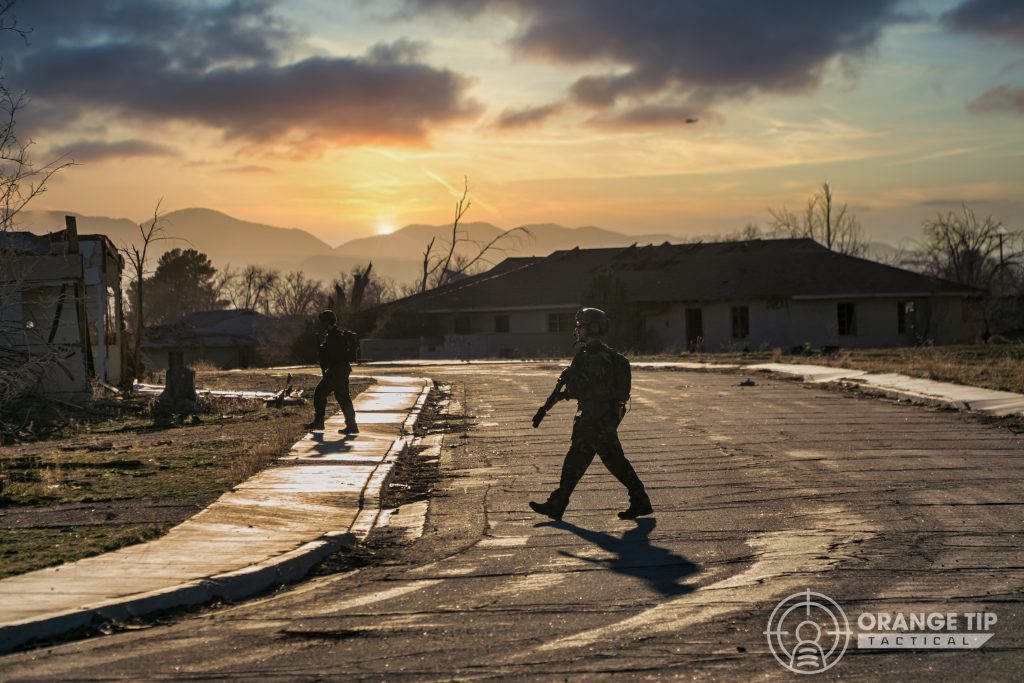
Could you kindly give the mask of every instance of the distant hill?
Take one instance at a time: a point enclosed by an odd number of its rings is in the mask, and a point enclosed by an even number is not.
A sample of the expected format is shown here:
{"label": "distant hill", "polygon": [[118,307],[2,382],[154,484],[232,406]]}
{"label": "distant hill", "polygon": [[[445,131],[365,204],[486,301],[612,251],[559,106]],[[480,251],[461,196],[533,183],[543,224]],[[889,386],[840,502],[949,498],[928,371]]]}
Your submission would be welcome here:
{"label": "distant hill", "polygon": [[[510,256],[545,256],[556,250],[573,248],[577,246],[588,248],[626,246],[636,242],[641,244],[686,241],[676,236],[660,234],[630,236],[592,226],[573,228],[549,223],[523,226],[528,233],[517,232],[501,240],[496,246]],[[336,248],[335,252],[369,258],[394,257],[398,255],[415,255],[420,261],[422,253],[431,239],[435,238],[435,250],[451,237],[451,225],[436,226],[413,224],[389,234],[351,240]],[[461,224],[458,228],[468,240],[461,245],[461,252],[475,254],[481,245],[486,244],[500,235],[505,230],[484,221]]]}
{"label": "distant hill", "polygon": [[[390,234],[350,240],[335,249],[302,229],[284,228],[240,220],[211,209],[192,208],[167,213],[163,217],[164,233],[172,239],[154,244],[154,260],[173,247],[194,248],[208,255],[219,269],[229,265],[236,269],[252,264],[273,267],[283,271],[301,269],[311,277],[326,282],[372,260],[376,272],[397,282],[413,281],[421,266],[423,252],[432,237],[436,237],[435,252],[439,253],[450,235],[451,225],[409,225]],[[506,256],[546,255],[557,249],[618,246],[684,240],[668,235],[630,236],[592,226],[569,228],[554,224],[529,225],[530,236],[521,233],[500,242],[501,251],[492,252],[491,261],[497,263]],[[39,234],[64,229],[64,215],[75,215],[81,234],[105,234],[119,247],[140,242],[137,222],[124,218],[97,217],[59,211],[30,211],[22,214],[22,228]],[[460,226],[475,243],[486,244],[504,231],[490,223],[476,222]],[[460,248],[461,253],[475,253],[478,247],[468,241]]]}
{"label": "distant hill", "polygon": [[[194,248],[208,255],[217,267],[223,267],[230,263],[233,267],[254,264],[273,266],[283,270],[297,269],[305,259],[318,254],[327,255],[333,254],[330,246],[304,230],[293,228],[283,228],[236,219],[226,214],[209,209],[192,208],[169,212],[162,217],[163,232],[171,239],[155,243],[154,259],[172,248]],[[140,242],[138,224],[128,219],[84,216],[70,212],[48,211],[30,211],[23,214],[22,227],[37,233],[44,233],[64,229],[64,215],[76,215],[80,234],[105,234],[119,247]]]}
{"label": "distant hill", "polygon": [[[376,268],[379,263],[382,272],[399,281],[411,281],[421,267],[423,253],[431,239],[435,239],[433,254],[442,253],[451,236],[451,226],[414,224],[402,228],[390,234],[355,239],[338,246],[334,251],[340,257],[355,258],[358,263],[373,260]],[[507,256],[545,256],[559,249],[629,246],[635,242],[641,244],[669,242],[678,243],[686,240],[672,235],[656,234],[631,236],[592,226],[571,228],[549,223],[524,226],[527,232],[516,232],[499,241],[489,255],[490,262],[496,264]],[[459,225],[460,237],[465,236],[456,253],[474,256],[479,250],[506,230],[485,222],[472,222]],[[384,264],[387,259],[393,264]]]}
{"label": "distant hill", "polygon": [[[297,228],[284,228],[241,220],[211,209],[193,208],[166,213],[163,218],[165,233],[174,239],[155,244],[154,258],[175,247],[196,249],[208,255],[217,267],[241,268],[252,264],[272,267],[282,271],[303,270],[308,276],[326,282],[372,260],[376,272],[399,283],[414,281],[421,267],[423,252],[431,238],[435,238],[435,252],[440,254],[451,233],[451,225],[408,225],[390,234],[354,239],[334,248],[307,232]],[[491,256],[491,263],[499,262],[506,256],[544,256],[559,249],[611,247],[693,241],[666,234],[627,235],[593,226],[571,228],[549,223],[525,226],[530,234],[518,233],[503,241]],[[39,234],[64,229],[64,214],[76,216],[80,233],[105,233],[118,247],[139,242],[138,223],[125,218],[96,217],[57,211],[32,211],[22,214],[22,228]],[[461,245],[461,253],[470,254],[502,233],[503,229],[486,222],[472,222],[459,226],[469,240]],[[872,242],[869,256],[884,259],[896,251],[891,246]]]}

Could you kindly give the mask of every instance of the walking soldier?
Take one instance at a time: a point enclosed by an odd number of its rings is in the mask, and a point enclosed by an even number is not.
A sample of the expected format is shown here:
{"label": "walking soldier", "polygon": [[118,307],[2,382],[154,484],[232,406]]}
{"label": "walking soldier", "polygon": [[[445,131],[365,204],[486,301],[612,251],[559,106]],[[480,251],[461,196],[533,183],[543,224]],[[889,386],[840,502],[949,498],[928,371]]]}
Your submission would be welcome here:
{"label": "walking soldier", "polygon": [[340,406],[345,418],[346,425],[343,432],[347,434],[355,434],[359,432],[356,422],[355,412],[349,389],[350,363],[358,358],[358,339],[353,331],[339,329],[337,325],[337,317],[333,311],[325,310],[319,316],[319,323],[325,338],[319,347],[319,359],[323,375],[314,392],[314,401],[315,416],[313,421],[305,427],[311,430],[321,430],[325,428],[325,419],[328,396],[333,393]]}
{"label": "walking soldier", "polygon": [[548,410],[560,399],[577,399],[578,408],[573,427],[570,448],[563,463],[559,485],[543,503],[529,502],[534,511],[556,520],[561,519],[573,491],[597,453],[606,467],[628,490],[630,503],[629,508],[617,514],[621,519],[632,519],[652,512],[652,506],[643,484],[625,455],[617,434],[617,428],[625,414],[631,388],[631,375],[628,360],[601,341],[608,329],[607,315],[596,308],[583,308],[577,312],[575,319],[575,334],[580,346],[570,365],[561,375],[555,391],[534,418],[533,426],[537,428]]}

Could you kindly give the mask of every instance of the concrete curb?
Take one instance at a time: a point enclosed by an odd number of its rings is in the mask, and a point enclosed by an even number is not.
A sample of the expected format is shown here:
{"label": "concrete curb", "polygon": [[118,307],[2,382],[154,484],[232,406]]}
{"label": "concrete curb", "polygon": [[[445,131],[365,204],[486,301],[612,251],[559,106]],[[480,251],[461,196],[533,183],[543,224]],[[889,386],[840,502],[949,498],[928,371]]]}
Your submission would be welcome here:
{"label": "concrete curb", "polygon": [[[363,540],[377,524],[381,509],[381,500],[391,482],[395,463],[408,449],[413,440],[412,434],[433,385],[428,379],[426,384],[402,426],[402,436],[394,442],[386,457],[377,466],[367,481],[361,495],[361,511],[349,530],[360,540]],[[365,504],[367,500],[376,501],[372,506]]]}
{"label": "concrete curb", "polygon": [[362,540],[374,528],[381,510],[381,500],[389,484],[395,463],[407,449],[412,439],[412,432],[420,416],[433,384],[429,379],[419,378],[424,385],[408,415],[401,425],[400,436],[393,441],[385,457],[367,478],[359,498],[360,511],[348,530],[328,532],[292,550],[237,570],[122,598],[0,626],[0,655],[33,641],[48,639],[106,621],[121,621],[159,611],[208,603],[218,599],[230,602],[241,600],[272,587],[300,581],[321,560],[345,547],[350,547]]}
{"label": "concrete curb", "polygon": [[856,389],[866,394],[922,405],[946,408],[998,417],[1024,414],[1024,394],[986,389],[964,385],[922,379],[896,373],[877,374],[864,371],[826,366],[774,363],[750,365],[673,362],[633,363],[635,368],[660,369],[682,369],[716,371],[774,373],[793,376],[808,384],[833,384]]}

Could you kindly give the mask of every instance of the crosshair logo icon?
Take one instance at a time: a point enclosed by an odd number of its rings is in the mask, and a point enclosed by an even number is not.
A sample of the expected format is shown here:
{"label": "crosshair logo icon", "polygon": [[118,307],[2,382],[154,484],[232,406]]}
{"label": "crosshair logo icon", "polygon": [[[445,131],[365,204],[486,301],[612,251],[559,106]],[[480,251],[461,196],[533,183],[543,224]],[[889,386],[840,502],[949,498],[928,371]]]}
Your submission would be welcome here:
{"label": "crosshair logo icon", "polygon": [[770,648],[777,661],[787,669],[800,674],[812,674],[826,671],[837,663],[846,651],[851,633],[846,615],[840,606],[829,597],[807,589],[781,600],[770,615],[765,633]]}

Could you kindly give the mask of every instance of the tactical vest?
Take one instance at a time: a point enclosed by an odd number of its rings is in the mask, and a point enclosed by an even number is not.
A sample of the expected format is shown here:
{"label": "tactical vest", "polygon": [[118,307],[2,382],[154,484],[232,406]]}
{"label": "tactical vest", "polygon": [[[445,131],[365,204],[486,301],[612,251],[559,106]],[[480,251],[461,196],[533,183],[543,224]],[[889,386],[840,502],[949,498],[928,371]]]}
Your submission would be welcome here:
{"label": "tactical vest", "polygon": [[595,347],[588,346],[574,358],[567,374],[567,385],[570,396],[582,402],[590,403],[603,402],[625,402],[629,400],[631,389],[631,372],[628,360],[616,351],[602,344]]}
{"label": "tactical vest", "polygon": [[357,360],[359,351],[359,342],[358,337],[355,333],[348,330],[342,330],[337,327],[330,327],[327,332],[324,341],[319,347],[321,366],[325,368],[339,366]]}

